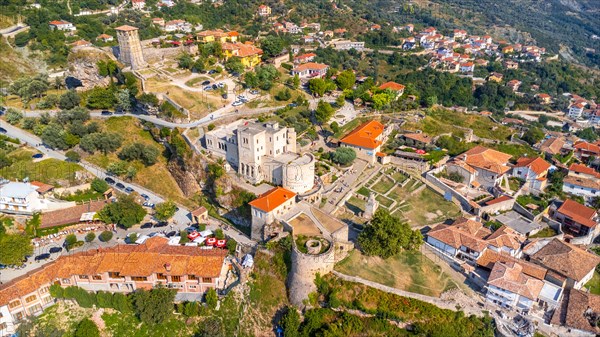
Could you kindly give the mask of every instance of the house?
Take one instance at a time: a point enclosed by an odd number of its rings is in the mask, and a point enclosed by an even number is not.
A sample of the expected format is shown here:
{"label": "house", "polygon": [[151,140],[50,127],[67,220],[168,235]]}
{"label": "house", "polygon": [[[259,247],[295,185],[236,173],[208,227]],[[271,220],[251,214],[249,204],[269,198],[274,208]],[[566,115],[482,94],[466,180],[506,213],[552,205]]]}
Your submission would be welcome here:
{"label": "house", "polygon": [[158,4],[159,7],[166,7],[168,8],[173,7],[175,6],[175,2],[172,0],[160,0],[160,2]]}
{"label": "house", "polygon": [[86,221],[82,221],[82,216],[87,213],[89,214],[98,212],[111,201],[109,200],[100,200],[96,201],[92,201],[61,209],[44,212],[41,215],[41,221],[40,228],[50,228],[68,225],[78,224],[82,222],[88,222]]}
{"label": "house", "polygon": [[589,117],[589,123],[596,126],[596,127],[600,127],[600,109],[596,109],[591,111],[590,111],[588,115]]}
{"label": "house", "polygon": [[114,40],[113,36],[105,34],[100,34],[96,39],[97,41],[101,41],[105,43],[114,41]]}
{"label": "house", "polygon": [[511,60],[506,60],[503,62],[503,66],[507,69],[518,69],[519,65],[519,63]]}
{"label": "house", "polygon": [[336,50],[347,50],[354,49],[357,51],[363,51],[364,49],[364,44],[366,44],[362,41],[339,40],[338,40],[334,40],[336,41],[330,41],[327,46],[331,46]]}
{"label": "house", "polygon": [[557,285],[568,288],[580,289],[584,285],[592,278],[596,267],[600,262],[600,256],[597,255],[577,246],[567,243],[555,237],[544,246],[529,257],[530,261],[549,269],[549,274],[546,279]]}
{"label": "house", "polygon": [[297,76],[302,79],[313,78],[323,78],[326,74],[329,67],[325,64],[311,62],[307,62],[299,65],[293,68],[291,72],[292,76]]}
{"label": "house", "polygon": [[446,168],[449,173],[455,172],[460,174],[464,178],[463,183],[473,185],[473,182],[477,182],[477,185],[489,188],[500,184],[503,180],[504,176],[512,168],[508,165],[509,159],[513,156],[481,146],[476,146],[448,162]]}
{"label": "house", "polygon": [[514,79],[508,82],[507,82],[506,86],[510,88],[513,92],[517,92],[519,88],[522,83],[521,81]]}
{"label": "house", "polygon": [[537,94],[534,96],[538,99],[541,104],[550,104],[552,101],[552,97],[549,95],[545,93],[540,93],[542,94]]}
{"label": "house", "polygon": [[579,290],[573,289],[569,289],[565,294],[561,305],[553,313],[550,323],[557,326],[564,326],[570,329],[570,331],[578,336],[587,336],[592,337],[600,335],[600,325],[597,323],[600,316],[600,296]]}
{"label": "house", "polygon": [[523,271],[522,265],[516,262],[498,262],[494,264],[487,282],[486,300],[497,304],[503,307],[525,311],[529,310],[536,301],[544,285],[543,281],[527,275]]}
{"label": "house", "polygon": [[404,85],[391,81],[384,83],[378,87],[378,89],[383,90],[389,90],[395,93],[396,95],[396,99],[403,95],[405,87]]}
{"label": "house", "polygon": [[574,103],[576,104],[572,104],[569,108],[569,110],[567,113],[567,117],[572,119],[576,119],[582,117],[585,106],[583,103]]}
{"label": "house", "polygon": [[70,44],[73,48],[81,48],[88,47],[92,46],[92,43],[88,41],[84,40],[78,40]]}
{"label": "house", "polygon": [[76,27],[71,23],[67,21],[59,20],[49,21],[49,26],[51,30],[58,30],[68,32],[72,32],[76,31]]}
{"label": "house", "polygon": [[38,181],[31,181],[30,184],[35,187],[36,187],[36,190],[40,196],[44,196],[48,195],[55,190],[53,185],[46,184],[42,182]]}
{"label": "house", "polygon": [[549,137],[544,140],[541,144],[539,148],[539,151],[550,156],[553,156],[561,153],[565,144],[565,142],[563,138],[559,137]]}
{"label": "house", "polygon": [[197,40],[202,43],[208,43],[217,41],[221,43],[231,42],[233,43],[237,42],[239,34],[237,31],[224,32],[222,29],[218,29],[216,30],[207,30],[197,33]]}
{"label": "house", "polygon": [[544,191],[547,181],[547,175],[551,165],[543,159],[539,157],[534,158],[528,157],[520,157],[517,161],[512,170],[512,176],[522,179],[528,184],[529,189],[540,192]]}
{"label": "house", "polygon": [[370,26],[370,30],[373,31],[377,31],[381,30],[381,25],[377,24],[374,24]]}
{"label": "house", "polygon": [[131,0],[133,10],[134,9],[139,10],[143,10],[145,6],[146,5],[145,0]]}
{"label": "house", "polygon": [[464,30],[455,29],[453,33],[453,40],[462,40],[466,38],[467,34],[468,33]]}
{"label": "house", "polygon": [[272,224],[275,221],[281,219],[296,202],[296,193],[293,192],[282,187],[276,187],[261,195],[249,203],[251,207],[252,223],[252,227],[251,238],[255,240],[262,240],[263,237],[262,232],[264,226]]}
{"label": "house", "polygon": [[502,53],[505,54],[513,53],[515,51],[513,47],[514,46],[507,46],[503,48],[502,49]]}
{"label": "house", "polygon": [[346,33],[348,31],[344,28],[336,28],[338,29],[334,29],[333,31],[335,35],[342,35]]}
{"label": "house", "polygon": [[162,18],[152,18],[152,23],[155,25],[161,26],[161,27],[165,25],[165,20]]}
{"label": "house", "polygon": [[500,73],[494,72],[493,72],[488,76],[487,80],[490,81],[494,81],[498,83],[502,82],[504,75]]}
{"label": "house", "polygon": [[561,223],[564,232],[578,237],[584,237],[590,234],[590,240],[586,244],[590,244],[592,240],[598,233],[598,221],[600,221],[596,210],[592,208],[583,205],[568,198],[553,214],[553,219]]}
{"label": "house", "polygon": [[46,200],[42,199],[37,191],[38,187],[29,183],[17,182],[10,182],[0,186],[0,212],[12,214],[27,215],[31,215],[36,212],[39,212],[48,208]]}
{"label": "house", "polygon": [[241,43],[238,42],[234,43],[226,43],[222,44],[222,49],[224,53],[226,59],[233,57],[239,58],[242,64],[247,68],[252,68],[261,63],[261,57],[263,53],[262,49],[259,48],[250,43]]}
{"label": "house", "polygon": [[575,152],[575,156],[580,160],[584,162],[588,162],[592,157],[597,159],[600,158],[600,146],[589,142],[582,141],[577,143],[573,146]]}
{"label": "house", "polygon": [[271,15],[272,12],[271,7],[267,6],[268,5],[261,4],[258,9],[258,10],[257,14],[262,17],[265,17]]}
{"label": "house", "polygon": [[424,147],[428,145],[432,144],[433,140],[429,135],[422,133],[408,133],[410,134],[405,134],[401,135],[401,136],[407,144],[412,144],[416,147]]}
{"label": "house", "polygon": [[584,165],[574,163],[569,168],[568,175],[563,180],[563,191],[575,195],[581,196],[587,198],[592,198],[600,195],[600,173],[595,172],[594,170]]}
{"label": "house", "polygon": [[300,64],[309,62],[313,62],[315,58],[317,55],[314,53],[304,53],[306,54],[299,55],[294,58],[294,63],[296,64]]}
{"label": "house", "polygon": [[472,62],[463,62],[465,63],[460,63],[460,72],[465,73],[472,73],[474,70],[474,63]]}
{"label": "house", "polygon": [[380,153],[381,146],[389,133],[389,130],[386,130],[384,125],[378,121],[372,120],[360,125],[339,141],[341,146],[353,148],[356,152],[358,158],[365,160],[369,163],[373,165],[376,161],[377,153]]}
{"label": "house", "polygon": [[224,284],[226,267],[224,263],[228,251],[221,249],[206,250],[185,246],[169,246],[166,238],[155,236],[139,245],[119,245],[64,255],[0,286],[0,323],[2,334],[11,334],[26,317],[40,314],[46,308],[55,303],[50,293],[50,286],[55,284],[63,287],[76,286],[88,291],[105,291],[113,293],[131,293],[138,289],[151,289],[161,284],[177,291],[175,301],[201,301],[207,289],[223,288]]}
{"label": "house", "polygon": [[197,208],[191,212],[190,213],[194,222],[199,224],[199,223],[208,221],[209,218],[208,211],[204,206],[199,206],[201,207]]}
{"label": "house", "polygon": [[184,32],[188,33],[192,31],[192,25],[184,20],[172,20],[167,22],[166,22],[163,29],[166,32],[172,32],[177,31]]}
{"label": "house", "polygon": [[314,36],[308,35],[306,35],[302,37],[302,42],[305,44],[310,44],[315,42],[315,40]]}
{"label": "house", "polygon": [[427,28],[420,33],[424,35],[432,36],[436,35],[437,31],[434,27],[429,27]]}

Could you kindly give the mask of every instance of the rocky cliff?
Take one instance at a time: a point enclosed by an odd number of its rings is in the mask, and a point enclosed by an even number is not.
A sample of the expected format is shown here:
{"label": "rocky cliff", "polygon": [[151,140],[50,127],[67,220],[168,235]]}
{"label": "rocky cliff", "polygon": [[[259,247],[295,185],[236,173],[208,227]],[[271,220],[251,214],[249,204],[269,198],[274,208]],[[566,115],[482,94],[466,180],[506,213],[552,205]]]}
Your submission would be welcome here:
{"label": "rocky cliff", "polygon": [[104,51],[93,48],[82,48],[71,53],[68,58],[69,64],[68,70],[65,73],[65,77],[72,77],[80,81],[82,86],[77,88],[77,90],[88,90],[96,86],[105,86],[109,84],[109,77],[101,77],[98,73],[97,63],[101,60],[107,60],[110,58]]}

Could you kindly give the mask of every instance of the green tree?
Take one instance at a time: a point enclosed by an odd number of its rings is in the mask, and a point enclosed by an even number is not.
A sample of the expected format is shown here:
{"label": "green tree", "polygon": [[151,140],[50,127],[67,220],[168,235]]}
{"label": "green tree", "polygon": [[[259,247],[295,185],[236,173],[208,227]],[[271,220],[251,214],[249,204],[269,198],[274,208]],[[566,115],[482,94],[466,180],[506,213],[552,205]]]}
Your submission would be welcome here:
{"label": "green tree", "polygon": [[179,68],[186,69],[191,69],[194,64],[194,60],[193,59],[189,54],[185,53],[184,53],[177,58]]}
{"label": "green tree", "polygon": [[134,243],[136,242],[138,238],[138,234],[136,233],[131,233],[126,237],[128,238],[128,242],[130,243]]}
{"label": "green tree", "polygon": [[107,173],[112,174],[110,175],[122,176],[127,173],[127,167],[125,162],[121,161],[117,162],[110,163],[107,167]]}
{"label": "green tree", "polygon": [[157,204],[155,207],[155,211],[154,216],[157,220],[162,221],[166,221],[173,217],[176,213],[177,207],[173,201],[168,200],[168,201],[161,203]]}
{"label": "green tree", "polygon": [[375,213],[372,219],[358,237],[358,242],[363,252],[367,255],[373,255],[381,257],[385,259],[395,255],[404,250],[409,250],[417,249],[422,243],[423,238],[418,230],[412,230],[408,224],[393,216],[385,209],[379,208]]}
{"label": "green tree", "polygon": [[144,105],[156,107],[159,105],[159,101],[156,95],[152,93],[143,93],[137,98],[137,102]]}
{"label": "green tree", "polygon": [[129,228],[138,223],[141,222],[146,214],[146,210],[142,206],[135,202],[134,197],[127,195],[123,195],[115,202],[105,205],[98,213],[99,218],[106,223],[113,223],[125,228]]}
{"label": "green tree", "polygon": [[160,287],[147,291],[143,289],[139,289],[132,294],[132,301],[135,313],[142,322],[153,325],[154,324],[159,324],[167,320],[172,315],[175,296],[177,291],[174,289],[169,289]]}
{"label": "green tree", "polygon": [[318,123],[323,124],[327,122],[333,115],[335,111],[331,105],[331,104],[322,100],[321,99],[318,103],[317,108],[315,111],[315,118]]}
{"label": "green tree", "polygon": [[99,240],[103,242],[107,242],[111,240],[113,236],[113,233],[110,231],[103,231],[99,236]]}
{"label": "green tree", "polygon": [[77,92],[73,90],[70,90],[60,96],[58,103],[58,107],[61,109],[65,110],[69,110],[79,106],[81,99]]}
{"label": "green tree", "polygon": [[32,218],[26,221],[26,226],[25,230],[26,234],[30,237],[38,237],[38,231],[41,224],[41,216],[39,212],[37,212],[33,214]]}
{"label": "green tree", "polygon": [[533,146],[533,145],[537,143],[543,139],[545,135],[543,131],[541,129],[534,127],[530,127],[525,133],[522,137],[522,140]]}
{"label": "green tree", "polygon": [[352,70],[348,69],[340,73],[336,78],[336,83],[341,90],[351,89],[354,85],[356,81],[356,76]]}
{"label": "green tree", "polygon": [[91,185],[90,185],[93,190],[99,193],[103,193],[107,191],[110,187],[105,181],[99,178],[94,178],[91,183]]}
{"label": "green tree", "polygon": [[235,254],[237,246],[237,241],[232,238],[229,238],[227,241],[226,246],[228,250],[229,253],[233,255],[234,254]]}
{"label": "green tree", "polygon": [[331,130],[335,133],[338,133],[340,129],[339,124],[338,125],[337,121],[333,121],[330,125]]}
{"label": "green tree", "polygon": [[356,153],[354,149],[347,147],[340,147],[335,150],[335,151],[332,156],[332,161],[340,165],[345,166],[346,166],[353,162],[356,158]]}
{"label": "green tree", "polygon": [[131,110],[131,97],[130,93],[128,89],[121,89],[115,93],[116,107],[116,108],[121,110],[122,111],[127,112]]}
{"label": "green tree", "polygon": [[315,79],[310,79],[308,83],[310,92],[315,96],[322,97],[325,93],[327,88],[327,84],[325,80],[320,78],[313,78]]}
{"label": "green tree", "polygon": [[66,236],[65,241],[65,245],[68,251],[69,250],[77,243],[77,238],[75,234],[70,234]]}
{"label": "green tree", "polygon": [[30,240],[27,236],[23,235],[15,234],[5,234],[0,237],[0,247],[3,247],[0,250],[0,264],[9,265],[20,265],[25,257],[33,254],[33,247]]}
{"label": "green tree", "polygon": [[96,236],[94,232],[88,232],[90,233],[86,234],[85,239],[86,242],[91,242],[95,240]]}
{"label": "green tree", "polygon": [[85,318],[79,322],[75,330],[74,337],[99,337],[100,335],[99,329],[93,321],[87,318]]}
{"label": "green tree", "polygon": [[217,293],[216,292],[214,288],[209,288],[206,292],[205,297],[205,301],[208,307],[212,309],[215,309],[217,305],[218,299]]}
{"label": "green tree", "polygon": [[291,93],[289,89],[286,88],[280,91],[275,95],[275,99],[279,101],[286,101],[290,99],[291,99]]}
{"label": "green tree", "polygon": [[225,68],[228,72],[233,73],[235,72],[241,74],[244,70],[244,66],[239,58],[235,57],[230,57],[225,63]]}
{"label": "green tree", "polygon": [[263,51],[263,58],[270,58],[278,55],[282,53],[285,43],[283,39],[277,36],[269,35],[261,41],[261,48]]}
{"label": "green tree", "polygon": [[157,162],[160,151],[154,146],[136,142],[125,146],[119,153],[118,155],[120,159],[129,161],[138,160],[142,161],[146,166],[151,166]]}
{"label": "green tree", "polygon": [[65,152],[65,154],[66,157],[69,161],[74,162],[79,162],[81,158],[79,154],[79,153],[76,152],[72,150]]}
{"label": "green tree", "polygon": [[284,315],[281,320],[280,324],[284,331],[286,337],[300,337],[300,326],[301,322],[299,313],[294,306],[288,306]]}
{"label": "green tree", "polygon": [[594,142],[600,138],[600,134],[599,131],[595,131],[594,128],[590,127],[578,131],[577,130],[576,135],[581,138],[590,142]]}
{"label": "green tree", "polygon": [[87,92],[86,106],[91,109],[109,109],[114,107],[117,102],[114,93],[115,87],[105,87],[96,86]]}
{"label": "green tree", "polygon": [[9,108],[6,113],[5,115],[5,119],[9,124],[13,125],[19,123],[20,120],[23,119],[23,114],[19,111],[15,109],[11,108]]}
{"label": "green tree", "polygon": [[300,79],[298,75],[299,74],[295,74],[293,78],[292,79],[292,88],[295,90],[299,88],[300,84]]}

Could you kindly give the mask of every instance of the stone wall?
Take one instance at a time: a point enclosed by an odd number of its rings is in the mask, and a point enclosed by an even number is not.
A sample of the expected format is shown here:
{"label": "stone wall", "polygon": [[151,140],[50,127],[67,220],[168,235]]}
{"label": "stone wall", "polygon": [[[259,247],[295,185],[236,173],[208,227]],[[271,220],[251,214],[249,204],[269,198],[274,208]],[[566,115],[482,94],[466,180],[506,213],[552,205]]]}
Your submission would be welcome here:
{"label": "stone wall", "polygon": [[288,280],[289,284],[289,297],[291,303],[300,308],[304,308],[306,305],[305,300],[307,300],[310,293],[317,291],[314,281],[317,273],[324,275],[332,272],[336,260],[335,259],[336,243],[332,242],[329,249],[324,253],[317,255],[304,254],[299,250],[294,240],[292,247],[292,265]]}

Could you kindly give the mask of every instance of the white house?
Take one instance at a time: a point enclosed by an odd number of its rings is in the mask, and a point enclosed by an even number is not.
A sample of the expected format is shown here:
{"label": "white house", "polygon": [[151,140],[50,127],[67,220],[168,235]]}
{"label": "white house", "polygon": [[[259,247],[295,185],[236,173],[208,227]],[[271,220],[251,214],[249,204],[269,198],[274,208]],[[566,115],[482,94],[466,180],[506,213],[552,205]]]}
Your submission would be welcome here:
{"label": "white house", "polygon": [[583,114],[583,112],[585,107],[584,103],[578,102],[579,103],[572,104],[569,108],[567,115],[568,118],[575,119],[580,118]]}
{"label": "white house", "polygon": [[469,73],[474,71],[474,64],[475,63],[471,62],[460,63],[460,72],[465,73]]}
{"label": "white house", "polygon": [[50,29],[64,31],[73,32],[77,29],[76,28],[73,24],[67,21],[59,20],[55,20],[49,22]]}
{"label": "white house", "polygon": [[514,262],[496,262],[493,267],[487,282],[486,300],[504,307],[525,311],[529,309],[537,299],[544,285],[543,281],[524,274],[521,264]]}
{"label": "white house", "polygon": [[145,5],[146,5],[145,0],[130,0],[132,1],[132,5],[133,9],[140,10],[144,9]]}
{"label": "white house", "polygon": [[529,188],[541,192],[544,190],[547,180],[547,173],[551,166],[548,162],[539,157],[534,158],[528,157],[520,157],[512,170],[512,176],[522,179],[527,183],[529,183]]}
{"label": "white house", "polygon": [[318,63],[312,62],[308,62],[299,65],[293,68],[291,72],[292,76],[298,75],[300,79],[301,78],[321,78],[325,76],[329,67],[325,64]]}
{"label": "white house", "polygon": [[593,169],[584,165],[574,163],[569,168],[568,175],[563,180],[563,191],[567,193],[589,198],[600,196],[600,174]]}
{"label": "white house", "polygon": [[38,187],[34,186],[29,183],[15,182],[10,182],[0,187],[0,212],[15,214],[22,214],[29,215],[47,209],[48,205],[46,204],[46,200],[40,198],[39,194],[37,191]]}
{"label": "white house", "polygon": [[381,147],[387,137],[391,131],[391,127],[386,129],[384,125],[378,121],[372,120],[360,125],[339,141],[341,146],[353,148],[356,152],[357,158],[365,160],[371,164],[375,163],[377,158],[386,155],[381,153]]}
{"label": "white house", "polygon": [[476,187],[482,186],[487,188],[497,186],[503,181],[505,174],[512,169],[508,164],[509,160],[512,156],[504,153],[481,146],[477,146],[457,156],[447,163],[446,168],[447,172],[451,173],[455,172],[463,176],[463,183],[473,185]]}

